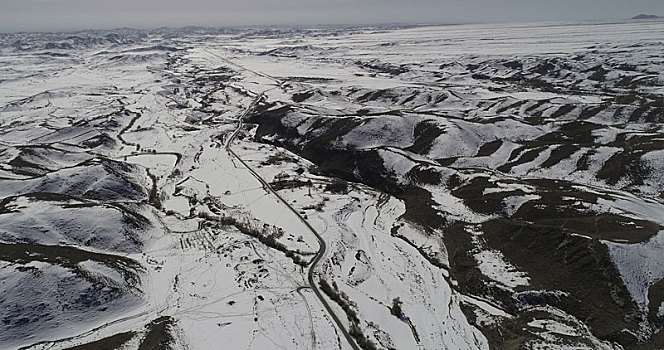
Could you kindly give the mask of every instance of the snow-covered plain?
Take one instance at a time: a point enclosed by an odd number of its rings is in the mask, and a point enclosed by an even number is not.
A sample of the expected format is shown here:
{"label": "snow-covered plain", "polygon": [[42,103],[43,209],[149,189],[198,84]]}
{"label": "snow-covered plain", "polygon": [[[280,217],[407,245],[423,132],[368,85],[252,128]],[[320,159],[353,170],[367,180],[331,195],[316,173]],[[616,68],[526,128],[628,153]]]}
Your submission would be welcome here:
{"label": "snow-covered plain", "polygon": [[[664,182],[662,178],[664,67],[661,56],[664,21],[643,22],[476,25],[400,28],[242,29],[121,30],[59,34],[0,34],[0,291],[0,348],[61,349],[107,343],[126,350],[155,344],[172,349],[345,349],[628,348],[661,345],[663,293],[656,289],[663,277]],[[598,285],[596,291],[573,279],[580,277]],[[606,309],[612,318],[600,325]]]}

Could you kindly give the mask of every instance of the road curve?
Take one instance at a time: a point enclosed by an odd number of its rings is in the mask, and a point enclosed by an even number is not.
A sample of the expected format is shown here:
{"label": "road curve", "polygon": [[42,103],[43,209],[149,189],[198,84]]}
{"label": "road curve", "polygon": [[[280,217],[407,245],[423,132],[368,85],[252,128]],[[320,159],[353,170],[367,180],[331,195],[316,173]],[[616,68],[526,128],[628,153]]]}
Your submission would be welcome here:
{"label": "road curve", "polygon": [[319,243],[319,249],[315,256],[311,262],[307,275],[309,286],[317,297],[321,302],[344,336],[351,347],[355,350],[361,350],[358,346],[353,338],[346,329],[340,319],[334,312],[315,283],[314,278],[314,271],[318,264],[322,259],[326,252],[326,243],[320,234],[300,215],[298,211],[294,208],[271,187],[269,183],[265,180],[251,167],[232,150],[231,145],[243,127],[243,120],[263,98],[264,94],[262,93],[258,95],[238,118],[238,125],[236,129],[226,141],[225,145],[225,149],[247,169],[262,185],[265,189],[274,195],[299,218],[299,219],[317,239]]}

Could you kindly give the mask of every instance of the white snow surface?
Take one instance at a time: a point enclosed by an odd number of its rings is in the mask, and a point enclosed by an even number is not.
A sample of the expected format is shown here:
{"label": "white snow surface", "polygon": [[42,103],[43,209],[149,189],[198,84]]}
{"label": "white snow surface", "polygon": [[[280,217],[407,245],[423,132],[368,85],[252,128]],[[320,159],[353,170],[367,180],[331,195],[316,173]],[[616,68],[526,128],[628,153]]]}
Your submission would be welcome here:
{"label": "white snow surface", "polygon": [[618,243],[607,241],[603,242],[608,246],[612,258],[616,265],[623,279],[630,294],[641,310],[647,314],[649,304],[648,293],[650,286],[664,278],[664,262],[660,259],[664,246],[664,231],[660,231],[658,234],[646,242],[633,244]]}
{"label": "white snow surface", "polygon": [[[0,148],[0,194],[10,212],[2,213],[1,243],[27,242],[45,245],[69,245],[134,259],[142,265],[140,290],[112,298],[105,309],[74,310],[0,334],[0,347],[65,348],[91,342],[122,332],[142,329],[158,316],[173,316],[177,325],[177,347],[192,349],[350,349],[341,332],[308,284],[307,271],[286,255],[286,249],[310,260],[321,246],[314,234],[282,200],[270,191],[223,146],[238,126],[238,118],[259,94],[276,106],[291,105],[293,93],[314,87],[317,93],[286,118],[302,137],[311,136],[310,114],[363,119],[362,124],[336,141],[339,147],[377,149],[387,169],[403,178],[417,164],[439,168],[435,159],[458,157],[454,166],[493,169],[506,162],[519,141],[535,139],[553,130],[550,126],[527,123],[522,112],[541,100],[554,104],[605,103],[604,97],[582,92],[572,98],[556,92],[497,91],[495,82],[480,83],[464,73],[466,64],[493,57],[522,57],[527,66],[535,55],[566,56],[588,52],[590,46],[607,53],[619,45],[623,55],[633,54],[638,63],[649,62],[643,47],[661,45],[664,29],[662,23],[626,23],[507,24],[446,26],[388,29],[321,30],[293,36],[248,32],[208,35],[193,31],[176,35],[149,33],[143,43],[83,45],[55,51],[62,57],[46,57],[47,49],[21,50],[4,42],[0,49]],[[358,184],[350,184],[348,193],[336,194],[323,190],[333,180],[312,174],[309,162],[281,148],[251,142],[252,126],[245,126],[230,147],[267,182],[283,180],[312,182],[278,191],[280,197],[299,212],[324,239],[328,249],[313,274],[315,281],[334,282],[352,302],[365,337],[386,349],[488,349],[488,340],[463,314],[461,303],[471,303],[489,315],[485,322],[511,316],[494,305],[459,293],[449,277],[447,252],[440,233],[429,234],[400,218],[406,210],[403,201]],[[96,285],[62,266],[36,261],[23,264],[2,261],[0,267],[2,299],[24,302],[27,297],[44,294],[44,309],[60,307],[44,290],[72,301]],[[648,309],[648,288],[664,277],[664,230],[647,242],[632,244],[605,242],[638,307]],[[547,148],[532,161],[512,168],[510,175],[564,179],[605,186],[593,176],[619,148],[607,145],[615,139],[612,131],[596,134],[603,146],[591,156],[589,170],[574,171],[581,150],[550,169],[539,167],[553,151]],[[535,319],[528,324],[542,339],[533,348],[561,348],[558,335],[590,338],[596,348],[612,348],[566,314],[555,320]],[[473,254],[482,273],[508,289],[527,285],[530,281],[497,251],[485,250]],[[661,200],[643,200],[617,191],[612,200],[599,199],[597,206],[664,224]],[[475,225],[491,218],[474,212],[441,186],[425,186],[441,213]],[[275,250],[231,226],[217,226],[220,217],[232,217],[248,225],[284,233],[274,240],[286,248]],[[430,119],[443,132],[423,155],[397,150],[414,144],[416,123]],[[85,275],[121,289],[130,289],[119,271],[89,259],[77,265]],[[8,162],[22,152],[21,146],[54,145],[42,156],[26,155],[37,174],[13,172]],[[540,198],[527,187],[513,186],[502,190],[523,190],[527,195],[508,197],[504,203],[507,214],[514,214],[523,203]],[[149,222],[142,230],[129,230],[118,224],[127,218],[120,207],[129,206]],[[508,106],[517,99],[531,100],[500,121],[484,123],[499,108]],[[653,174],[664,174],[661,151],[643,155]],[[503,145],[491,156],[473,158],[483,144],[502,138]],[[358,62],[415,68],[394,76]],[[83,199],[36,200],[29,193],[66,193]],[[614,113],[604,112],[588,120],[599,124],[613,122]],[[396,297],[401,301],[405,318],[393,316],[389,310]],[[197,78],[232,76],[222,84],[196,83]],[[147,44],[170,44],[182,51],[145,50]],[[386,92],[380,99],[362,103],[362,94],[378,90]],[[327,298],[346,328],[350,326],[343,309]],[[661,182],[639,187],[650,195],[663,190]],[[557,109],[548,106],[539,110],[543,119],[552,118]],[[477,101],[495,99],[496,105],[484,110],[477,108]],[[98,147],[86,146],[105,136],[113,141]],[[379,122],[371,113],[392,113]],[[439,261],[443,267],[435,267],[422,253]],[[120,170],[113,161],[133,164]],[[650,73],[661,76],[660,64]],[[287,155],[278,165],[269,161]],[[158,199],[160,208],[146,204]],[[201,95],[215,98],[210,104]],[[576,109],[564,118],[576,117]]]}

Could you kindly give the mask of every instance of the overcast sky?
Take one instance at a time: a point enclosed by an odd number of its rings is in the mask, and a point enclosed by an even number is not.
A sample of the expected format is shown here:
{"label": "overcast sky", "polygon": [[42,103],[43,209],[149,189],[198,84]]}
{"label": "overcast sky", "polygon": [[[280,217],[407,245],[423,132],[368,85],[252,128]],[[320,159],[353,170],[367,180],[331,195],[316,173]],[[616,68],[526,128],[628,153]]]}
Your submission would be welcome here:
{"label": "overcast sky", "polygon": [[119,27],[152,28],[162,26],[184,26],[188,25],[227,26],[286,24],[364,24],[387,23],[446,23],[581,20],[623,19],[642,13],[664,15],[664,0],[428,0],[0,0],[0,32],[18,31],[71,30],[90,28],[112,28]]}

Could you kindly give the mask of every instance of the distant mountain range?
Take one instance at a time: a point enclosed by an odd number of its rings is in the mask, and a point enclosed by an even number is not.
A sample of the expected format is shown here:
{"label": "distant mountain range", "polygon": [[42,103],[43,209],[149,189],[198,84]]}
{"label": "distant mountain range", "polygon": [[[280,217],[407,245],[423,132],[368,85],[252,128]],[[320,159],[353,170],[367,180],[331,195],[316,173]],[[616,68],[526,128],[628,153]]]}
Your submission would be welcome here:
{"label": "distant mountain range", "polygon": [[650,19],[660,19],[664,18],[664,17],[659,16],[650,14],[640,14],[635,16],[631,19],[637,20]]}

